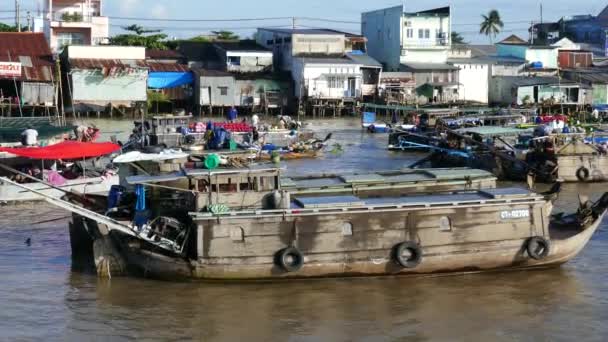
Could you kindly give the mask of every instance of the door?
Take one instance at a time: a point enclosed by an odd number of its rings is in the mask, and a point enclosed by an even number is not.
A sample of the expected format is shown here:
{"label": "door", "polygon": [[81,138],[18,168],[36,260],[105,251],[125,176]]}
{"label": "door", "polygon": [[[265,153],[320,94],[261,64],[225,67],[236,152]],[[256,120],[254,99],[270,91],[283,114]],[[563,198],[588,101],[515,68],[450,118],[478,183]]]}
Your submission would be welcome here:
{"label": "door", "polygon": [[201,87],[200,92],[200,105],[209,105],[211,104],[210,93],[210,87]]}
{"label": "door", "polygon": [[356,97],[356,78],[348,78],[348,84],[347,97]]}

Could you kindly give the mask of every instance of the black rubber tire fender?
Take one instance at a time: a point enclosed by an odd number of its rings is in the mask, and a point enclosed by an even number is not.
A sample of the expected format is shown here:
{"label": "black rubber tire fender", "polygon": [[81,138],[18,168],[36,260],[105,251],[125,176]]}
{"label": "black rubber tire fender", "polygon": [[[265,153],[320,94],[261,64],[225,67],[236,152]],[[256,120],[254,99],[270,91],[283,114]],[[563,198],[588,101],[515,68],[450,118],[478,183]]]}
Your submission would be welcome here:
{"label": "black rubber tire fender", "polygon": [[537,260],[541,260],[547,257],[551,250],[551,246],[550,241],[542,237],[539,236],[535,237],[529,238],[526,244],[526,249],[529,256],[533,259]]}
{"label": "black rubber tire fender", "polygon": [[367,129],[369,133],[375,133],[376,131],[375,125],[369,125]]}
{"label": "black rubber tire fender", "polygon": [[576,172],[576,176],[579,181],[583,181],[584,182],[589,180],[590,172],[586,167],[580,167]]}
{"label": "black rubber tire fender", "polygon": [[294,247],[288,247],[277,252],[275,256],[275,264],[280,267],[285,271],[290,273],[299,271],[303,267],[304,263],[304,257],[302,253],[298,249]]}
{"label": "black rubber tire fender", "polygon": [[414,268],[418,266],[422,261],[422,250],[420,246],[416,243],[412,241],[407,241],[398,244],[393,248],[392,255],[393,260],[399,265],[404,268]]}

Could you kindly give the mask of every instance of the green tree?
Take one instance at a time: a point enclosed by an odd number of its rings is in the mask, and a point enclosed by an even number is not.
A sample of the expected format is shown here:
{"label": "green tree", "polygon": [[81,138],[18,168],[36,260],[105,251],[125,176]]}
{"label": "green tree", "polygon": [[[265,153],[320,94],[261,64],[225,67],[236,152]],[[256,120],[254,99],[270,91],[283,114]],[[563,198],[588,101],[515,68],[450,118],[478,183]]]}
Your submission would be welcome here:
{"label": "green tree", "polygon": [[[17,27],[12,25],[8,25],[3,23],[0,23],[0,32],[17,32]],[[26,32],[28,27],[24,26],[21,31],[24,32]]]}
{"label": "green tree", "polygon": [[229,31],[221,30],[219,31],[211,31],[217,36],[217,40],[239,40],[239,36],[235,34],[236,33]]}
{"label": "green tree", "polygon": [[138,25],[132,25],[124,27],[122,29],[131,33],[117,35],[110,38],[110,45],[129,46],[142,46],[151,49],[157,49],[166,50],[167,46],[166,41],[167,35],[160,32],[162,30],[150,30]]}
{"label": "green tree", "polygon": [[465,42],[464,38],[460,33],[456,32],[452,32],[451,35],[451,40],[453,44],[465,44],[468,42]]}
{"label": "green tree", "polygon": [[480,26],[480,33],[485,35],[489,37],[491,42],[495,39],[496,35],[501,32],[502,28],[504,27],[504,23],[502,21],[499,12],[493,8],[487,15],[482,15],[483,20]]}

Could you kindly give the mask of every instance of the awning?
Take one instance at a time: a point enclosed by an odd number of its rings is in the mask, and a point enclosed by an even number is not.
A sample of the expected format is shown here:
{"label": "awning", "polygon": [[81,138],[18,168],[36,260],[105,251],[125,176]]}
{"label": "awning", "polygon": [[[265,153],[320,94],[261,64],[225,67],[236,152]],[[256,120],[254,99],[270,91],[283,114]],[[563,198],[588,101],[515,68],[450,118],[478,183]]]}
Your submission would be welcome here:
{"label": "awning", "polygon": [[129,163],[145,161],[152,161],[157,162],[169,160],[188,158],[189,154],[180,151],[170,150],[166,150],[159,153],[153,154],[143,153],[138,151],[134,151],[123,154],[117,157],[112,162],[118,164],[123,163]]}
{"label": "awning", "polygon": [[184,85],[188,84],[192,84],[194,80],[192,72],[150,72],[148,78],[148,88],[156,89],[160,89],[175,88]]}
{"label": "awning", "polygon": [[105,143],[90,143],[71,141],[67,141],[56,144],[43,147],[2,148],[0,146],[0,152],[4,152],[27,158],[46,160],[54,160],[63,159],[67,160],[97,157],[107,155],[120,150],[120,146],[116,144],[107,142]]}

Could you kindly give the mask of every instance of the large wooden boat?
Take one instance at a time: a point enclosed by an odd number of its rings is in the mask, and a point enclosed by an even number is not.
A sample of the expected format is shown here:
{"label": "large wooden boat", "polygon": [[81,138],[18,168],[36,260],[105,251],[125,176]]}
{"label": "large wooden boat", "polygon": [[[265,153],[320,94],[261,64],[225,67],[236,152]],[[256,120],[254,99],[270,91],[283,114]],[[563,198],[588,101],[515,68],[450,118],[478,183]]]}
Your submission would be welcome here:
{"label": "large wooden boat", "polygon": [[[578,254],[599,226],[608,205],[608,194],[595,203],[585,202],[575,215],[551,217],[552,205],[550,200],[523,189],[509,188],[399,197],[320,196],[291,196],[287,191],[270,192],[263,206],[246,209],[219,208],[207,205],[207,210],[200,208],[201,203],[208,204],[207,199],[190,201],[195,207],[172,217],[159,206],[154,225],[132,228],[130,217],[99,218],[89,215],[75,215],[70,227],[73,252],[88,254],[95,262],[99,275],[104,276],[134,274],[167,279],[189,278],[215,280],[245,280],[424,274],[534,268],[561,265]],[[213,199],[214,195],[210,193],[200,196]],[[184,198],[173,203],[189,203]]]}
{"label": "large wooden boat", "polygon": [[425,274],[533,268],[559,265],[571,259],[582,249],[598,227],[608,206],[608,194],[595,203],[584,202],[576,214],[551,216],[553,198],[517,188],[464,190],[405,196],[389,191],[357,191],[349,194],[291,191],[281,187],[279,169],[242,170],[188,170],[185,174],[161,175],[156,177],[132,176],[125,180],[136,187],[134,193],[114,200],[110,207],[91,198],[78,204],[51,198],[47,201],[74,212],[70,233],[73,257],[93,261],[100,276],[115,276],[131,274],[170,279],[185,278],[216,280],[245,280]]}

